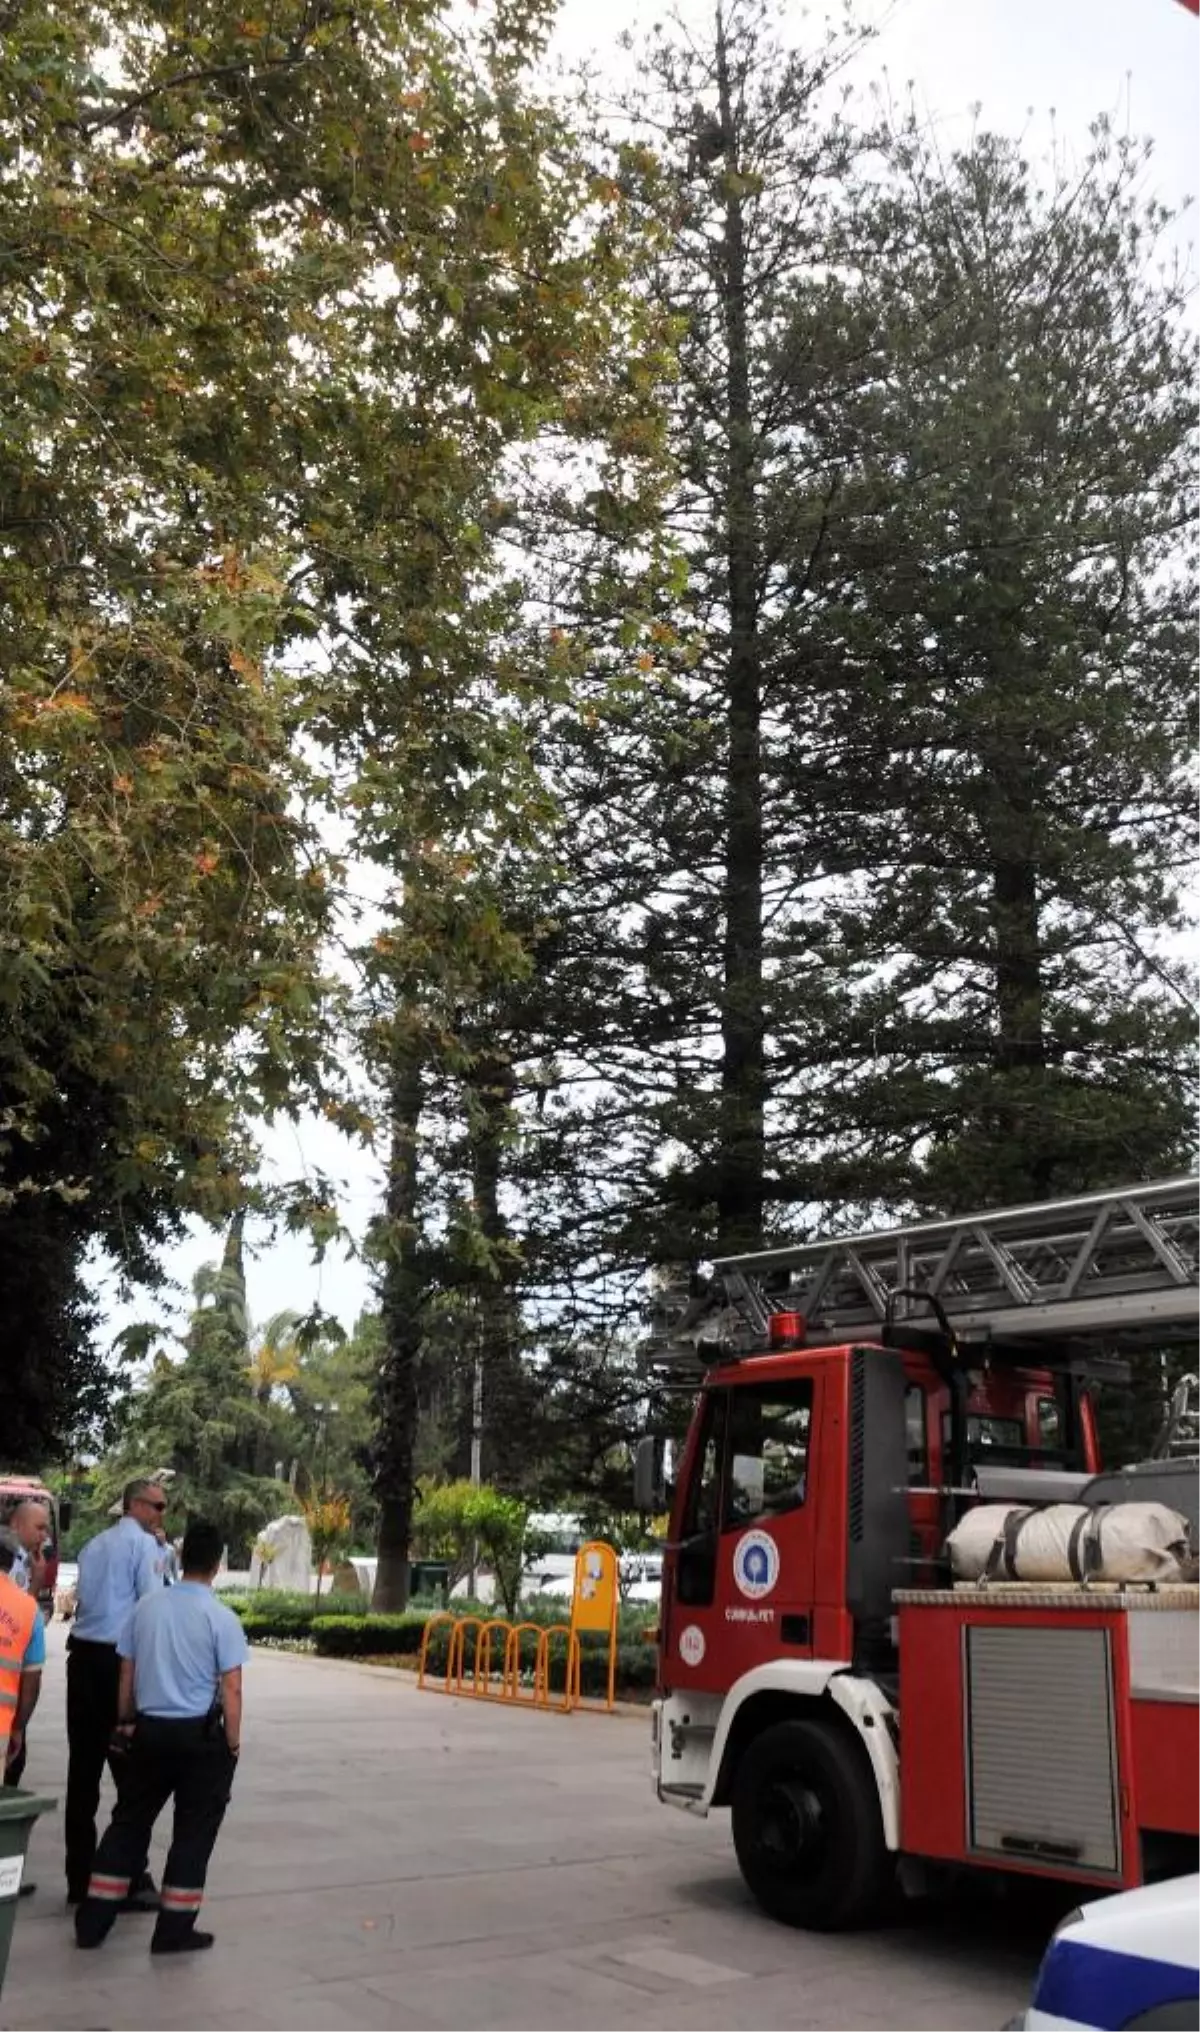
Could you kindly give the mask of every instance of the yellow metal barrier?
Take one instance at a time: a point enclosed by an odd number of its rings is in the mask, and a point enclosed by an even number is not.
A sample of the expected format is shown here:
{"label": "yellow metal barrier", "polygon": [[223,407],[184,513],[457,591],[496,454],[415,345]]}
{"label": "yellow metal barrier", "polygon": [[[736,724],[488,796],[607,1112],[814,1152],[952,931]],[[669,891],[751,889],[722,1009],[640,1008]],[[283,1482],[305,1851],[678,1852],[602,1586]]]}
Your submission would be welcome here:
{"label": "yellow metal barrier", "polygon": [[[535,1701],[541,1706],[568,1712],[578,1703],[581,1671],[580,1645],[572,1625],[567,1623],[544,1626],[539,1651],[538,1676],[540,1680],[540,1696],[535,1690]],[[552,1698],[550,1687],[550,1640],[557,1636],[565,1639],[565,1665],[563,1693],[561,1699]]]}
{"label": "yellow metal barrier", "polygon": [[[476,1697],[505,1698],[508,1639],[512,1627],[507,1620],[493,1618],[484,1623],[476,1638],[473,1693]],[[499,1693],[493,1692],[492,1637],[495,1631],[503,1631],[505,1636],[504,1656],[500,1668],[501,1685]]]}
{"label": "yellow metal barrier", "polygon": [[[430,1617],[423,1630],[418,1660],[417,1688],[568,1713],[583,1706],[580,1632],[603,1633],[608,1639],[607,1692],[603,1707],[611,1712],[615,1704],[618,1562],[613,1548],[598,1540],[582,1547],[577,1555],[570,1621],[550,1625],[441,1611]],[[439,1681],[428,1676],[430,1638],[443,1623],[449,1627],[446,1667]],[[557,1638],[564,1642],[564,1670],[561,1694],[551,1691],[551,1644]],[[536,1639],[530,1692],[524,1691],[520,1649],[523,1637]],[[494,1638],[501,1631],[504,1635],[503,1654],[498,1666],[493,1657]],[[473,1657],[469,1673],[466,1662],[467,1633],[474,1633]]]}
{"label": "yellow metal barrier", "polygon": [[447,1684],[453,1683],[452,1691],[462,1696],[465,1665],[465,1647],[467,1632],[472,1629],[475,1634],[475,1667],[471,1692],[478,1692],[478,1664],[481,1633],[484,1625],[484,1618],[468,1616],[457,1620],[451,1634],[447,1672]]}
{"label": "yellow metal barrier", "polygon": [[[540,1681],[544,1626],[524,1620],[511,1626],[506,1644],[504,1681],[505,1695],[510,1701],[527,1705],[536,1704]],[[520,1645],[522,1636],[532,1635],[536,1644],[531,1693],[528,1698],[521,1691]]]}
{"label": "yellow metal barrier", "polygon": [[423,1630],[418,1660],[418,1689],[423,1689],[426,1685],[426,1674],[429,1644],[432,1633],[439,1624],[445,1623],[450,1625],[452,1633],[450,1642],[446,1675],[446,1684],[443,1690],[449,1691],[450,1669],[454,1647],[453,1631],[457,1624],[458,1619],[454,1614],[443,1611],[437,1612],[428,1619]]}

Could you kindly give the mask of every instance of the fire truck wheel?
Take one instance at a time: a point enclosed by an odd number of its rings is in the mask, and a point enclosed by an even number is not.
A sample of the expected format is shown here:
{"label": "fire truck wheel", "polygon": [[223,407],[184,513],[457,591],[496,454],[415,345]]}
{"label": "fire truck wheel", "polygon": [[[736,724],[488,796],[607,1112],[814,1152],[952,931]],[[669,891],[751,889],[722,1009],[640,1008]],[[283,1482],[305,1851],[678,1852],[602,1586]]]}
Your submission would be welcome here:
{"label": "fire truck wheel", "polygon": [[875,1783],[865,1754],[842,1728],[818,1720],[794,1719],[771,1726],[749,1744],[738,1765],[732,1788],[732,1830],[739,1865],[748,1888],[766,1912],[787,1924],[828,1932],[863,1924],[881,1900],[890,1869]]}

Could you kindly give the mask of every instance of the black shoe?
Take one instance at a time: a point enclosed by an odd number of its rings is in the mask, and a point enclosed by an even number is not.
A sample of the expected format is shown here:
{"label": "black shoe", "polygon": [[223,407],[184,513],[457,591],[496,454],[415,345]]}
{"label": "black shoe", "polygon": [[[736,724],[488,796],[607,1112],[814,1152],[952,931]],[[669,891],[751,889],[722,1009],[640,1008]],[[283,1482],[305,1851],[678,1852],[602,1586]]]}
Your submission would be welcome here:
{"label": "black shoe", "polygon": [[112,1928],[114,1918],[111,1908],[98,1910],[86,1901],[81,1901],[75,1912],[75,1933],[77,1946],[84,1950],[96,1949],[104,1942]]}
{"label": "black shoe", "polygon": [[190,1932],[174,1937],[168,1936],[160,1938],[156,1933],[151,1942],[151,1953],[157,1955],[185,1953],[210,1949],[214,1943],[214,1933],[193,1928]]}
{"label": "black shoe", "polygon": [[33,1896],[37,1889],[36,1883],[27,1881],[21,1883],[19,1896],[23,1898]]}
{"label": "black shoe", "polygon": [[118,1909],[122,1912],[136,1914],[158,1913],[161,1903],[160,1894],[149,1875],[145,1874],[132,1888]]}

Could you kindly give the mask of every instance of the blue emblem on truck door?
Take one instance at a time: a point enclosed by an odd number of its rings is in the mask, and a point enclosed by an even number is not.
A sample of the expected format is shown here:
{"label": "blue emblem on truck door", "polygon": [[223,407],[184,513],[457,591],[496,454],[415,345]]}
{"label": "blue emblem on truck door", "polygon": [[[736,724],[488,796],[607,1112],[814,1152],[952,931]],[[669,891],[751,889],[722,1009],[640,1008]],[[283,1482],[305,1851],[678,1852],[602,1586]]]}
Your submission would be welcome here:
{"label": "blue emblem on truck door", "polygon": [[733,1574],[735,1583],[741,1593],[750,1599],[761,1599],[774,1589],[779,1575],[779,1554],[774,1539],[762,1530],[752,1530],[742,1535],[734,1549],[733,1560]]}

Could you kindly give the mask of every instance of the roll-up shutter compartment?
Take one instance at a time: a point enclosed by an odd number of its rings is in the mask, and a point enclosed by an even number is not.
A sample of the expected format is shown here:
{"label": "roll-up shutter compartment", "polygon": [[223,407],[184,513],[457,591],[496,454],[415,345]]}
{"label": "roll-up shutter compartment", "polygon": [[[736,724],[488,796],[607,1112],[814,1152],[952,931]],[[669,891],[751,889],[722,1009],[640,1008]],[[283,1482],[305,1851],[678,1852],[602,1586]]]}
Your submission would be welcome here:
{"label": "roll-up shutter compartment", "polygon": [[973,1853],[1016,1862],[1023,1859],[1057,1869],[1121,1875],[1118,1779],[1110,1635],[1105,1629],[990,1627],[974,1624],[963,1629],[964,1655],[968,1846]]}

